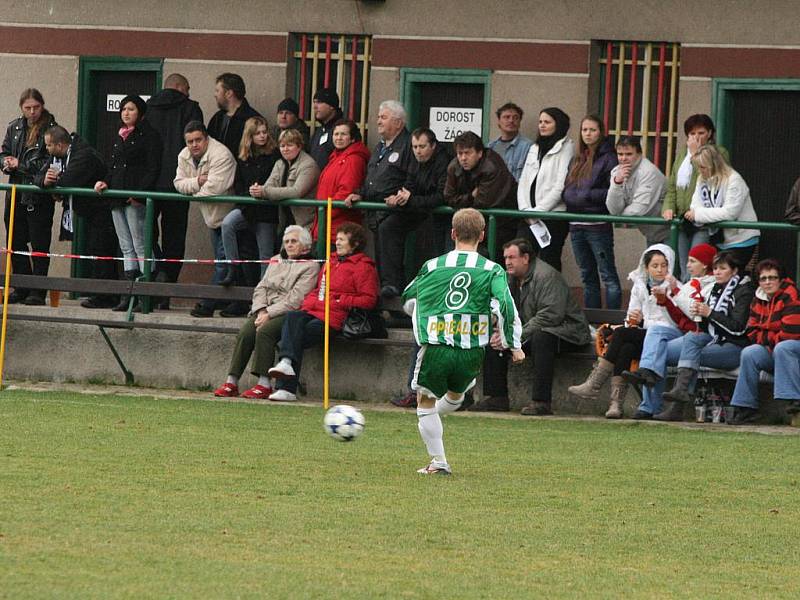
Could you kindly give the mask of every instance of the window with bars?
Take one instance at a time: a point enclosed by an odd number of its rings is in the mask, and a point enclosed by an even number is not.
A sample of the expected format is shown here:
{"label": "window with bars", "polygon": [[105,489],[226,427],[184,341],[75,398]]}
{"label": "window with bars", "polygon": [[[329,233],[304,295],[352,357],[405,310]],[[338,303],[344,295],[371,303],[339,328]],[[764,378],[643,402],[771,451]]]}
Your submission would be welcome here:
{"label": "window with bars", "polygon": [[674,158],[677,136],[676,125],[678,101],[678,83],[680,63],[680,47],[679,43],[655,42],[604,41],[599,43],[599,59],[596,66],[595,79],[599,84],[599,110],[609,133],[617,139],[623,135],[640,136],[644,154],[669,176]]}
{"label": "window with bars", "polygon": [[293,67],[292,77],[301,114],[312,130],[317,126],[313,115],[312,100],[315,92],[319,89],[327,87],[334,87],[339,95],[341,107],[345,117],[354,120],[359,126],[365,138],[368,126],[368,96],[369,70],[371,59],[371,38],[367,36],[301,33],[292,35],[294,40],[290,63]]}

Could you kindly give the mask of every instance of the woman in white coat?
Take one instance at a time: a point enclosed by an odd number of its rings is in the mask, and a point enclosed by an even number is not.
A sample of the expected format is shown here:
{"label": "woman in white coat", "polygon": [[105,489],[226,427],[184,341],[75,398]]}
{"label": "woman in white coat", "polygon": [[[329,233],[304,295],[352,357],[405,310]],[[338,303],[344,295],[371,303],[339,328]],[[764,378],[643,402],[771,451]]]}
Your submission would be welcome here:
{"label": "woman in white coat", "polygon": [[713,227],[714,223],[721,221],[739,221],[756,222],[758,218],[755,212],[748,187],[741,175],[727,163],[717,147],[710,145],[704,145],[698,150],[692,160],[699,172],[697,183],[692,199],[690,210],[685,213],[684,217],[698,225],[708,226],[710,241],[721,250],[728,250],[734,253],[739,264],[745,266],[749,263],[759,242],[759,230],[751,229],[718,229]]}
{"label": "woman in white coat", "polygon": [[[570,164],[575,153],[575,144],[568,136],[570,124],[569,116],[557,107],[544,108],[540,113],[538,125],[538,136],[529,151],[519,180],[517,194],[518,208],[523,211],[565,212],[566,208],[562,195]],[[550,232],[550,244],[539,251],[539,257],[557,270],[561,272],[561,256],[563,247],[569,231],[569,221],[542,219]],[[517,234],[536,243],[528,227],[536,219],[528,219]]]}

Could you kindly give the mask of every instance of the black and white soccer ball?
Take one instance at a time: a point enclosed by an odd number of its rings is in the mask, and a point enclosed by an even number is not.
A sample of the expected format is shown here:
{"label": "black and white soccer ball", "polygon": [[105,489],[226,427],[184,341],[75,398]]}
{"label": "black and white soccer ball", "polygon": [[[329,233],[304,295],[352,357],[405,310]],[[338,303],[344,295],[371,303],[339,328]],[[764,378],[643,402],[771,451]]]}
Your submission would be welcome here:
{"label": "black and white soccer ball", "polygon": [[324,419],[324,426],[325,430],[330,436],[339,441],[351,441],[357,438],[364,431],[365,423],[365,419],[362,413],[354,407],[347,405],[338,405],[329,409],[326,413]]}

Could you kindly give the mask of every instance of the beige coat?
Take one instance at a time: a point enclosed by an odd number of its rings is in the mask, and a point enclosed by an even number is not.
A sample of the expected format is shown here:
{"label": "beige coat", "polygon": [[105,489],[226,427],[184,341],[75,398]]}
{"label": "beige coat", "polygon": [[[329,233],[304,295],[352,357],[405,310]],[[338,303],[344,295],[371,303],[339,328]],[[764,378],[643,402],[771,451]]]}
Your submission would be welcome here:
{"label": "beige coat", "polygon": [[[197,197],[204,197],[234,194],[233,186],[237,165],[236,161],[225,145],[209,137],[209,147],[196,166],[187,147],[178,154],[178,164],[174,181],[175,189],[180,193]],[[235,206],[231,203],[200,203],[200,209],[207,227],[214,229],[221,227],[223,219]],[[208,174],[208,179],[201,188],[198,183],[197,179],[200,174]]]}
{"label": "beige coat", "polygon": [[[286,170],[286,163],[283,159],[276,162],[270,175],[263,187],[262,197],[272,201],[279,201],[289,199],[315,198],[314,194],[320,174],[319,168],[315,160],[305,152],[301,151],[289,168],[288,176],[284,187],[281,183]],[[315,207],[290,206],[296,224],[308,229],[313,221]]]}
{"label": "beige coat", "polygon": [[315,262],[294,262],[283,260],[280,255],[275,255],[272,260],[279,261],[271,263],[262,279],[254,289],[251,314],[255,314],[262,309],[266,309],[270,319],[283,315],[289,311],[299,309],[304,298],[315,286],[320,265]]}

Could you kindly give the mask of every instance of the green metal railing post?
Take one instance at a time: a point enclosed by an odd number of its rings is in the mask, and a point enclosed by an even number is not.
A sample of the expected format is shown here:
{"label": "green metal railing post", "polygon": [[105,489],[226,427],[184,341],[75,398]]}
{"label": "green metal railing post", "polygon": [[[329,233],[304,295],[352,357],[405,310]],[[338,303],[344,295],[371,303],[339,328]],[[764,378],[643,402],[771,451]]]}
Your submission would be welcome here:
{"label": "green metal railing post", "polygon": [[[152,198],[148,197],[146,201],[144,241],[144,256],[145,260],[142,269],[143,277],[144,281],[151,281],[152,277],[153,264],[151,261],[153,254],[153,234],[155,214],[155,204]],[[151,312],[152,298],[149,296],[145,296],[140,299],[143,314],[147,314]]]}
{"label": "green metal railing post", "polygon": [[673,251],[676,258],[673,272],[673,276],[679,276],[683,265],[678,264],[679,262],[678,258],[679,254],[678,250],[679,240],[679,229],[680,219],[670,219],[670,229],[669,244]]}
{"label": "green metal railing post", "polygon": [[496,248],[495,250],[497,232],[496,231],[497,227],[496,218],[494,215],[489,215],[488,222],[487,244],[488,248],[488,252],[490,260],[494,261],[496,257]]}
{"label": "green metal railing post", "polygon": [[317,222],[318,226],[317,229],[318,235],[316,252],[317,258],[324,259],[326,255],[326,248],[325,244],[329,241],[329,235],[326,226],[326,207],[319,207],[317,210]]}

